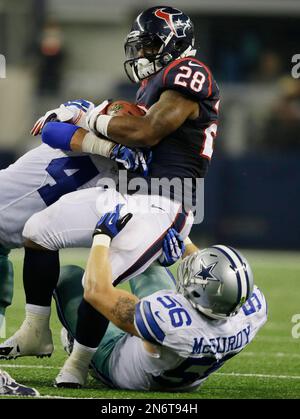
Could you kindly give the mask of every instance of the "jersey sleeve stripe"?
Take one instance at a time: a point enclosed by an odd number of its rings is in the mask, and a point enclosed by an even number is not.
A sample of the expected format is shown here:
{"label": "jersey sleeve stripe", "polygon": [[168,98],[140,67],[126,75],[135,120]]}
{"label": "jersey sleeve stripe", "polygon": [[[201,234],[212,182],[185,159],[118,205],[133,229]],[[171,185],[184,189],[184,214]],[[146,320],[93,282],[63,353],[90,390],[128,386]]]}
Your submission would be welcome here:
{"label": "jersey sleeve stripe", "polygon": [[135,321],[134,321],[136,329],[142,338],[151,343],[156,344],[157,344],[157,341],[152,337],[147,328],[141,312],[141,306],[142,302],[141,302],[137,304],[135,312]]}
{"label": "jersey sleeve stripe", "polygon": [[202,62],[198,60],[194,59],[196,61],[200,63],[206,71],[208,75],[209,83],[207,98],[211,96],[212,92],[212,76],[211,72],[207,66]]}
{"label": "jersey sleeve stripe", "polygon": [[143,308],[145,316],[147,323],[150,328],[152,333],[161,344],[163,342],[165,338],[165,334],[159,326],[154,317],[151,308],[150,304],[148,301],[144,301],[143,304]]}
{"label": "jersey sleeve stripe", "polygon": [[204,68],[207,73],[209,82],[207,98],[211,96],[212,92],[212,75],[210,70],[204,63],[197,59],[193,57],[189,57],[190,60],[198,63]]}

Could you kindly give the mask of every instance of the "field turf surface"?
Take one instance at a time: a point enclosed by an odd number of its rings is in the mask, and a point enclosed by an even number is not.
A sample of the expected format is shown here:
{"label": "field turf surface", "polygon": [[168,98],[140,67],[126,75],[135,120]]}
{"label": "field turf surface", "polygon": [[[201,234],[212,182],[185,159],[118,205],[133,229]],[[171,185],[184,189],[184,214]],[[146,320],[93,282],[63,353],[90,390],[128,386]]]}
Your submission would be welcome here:
{"label": "field turf surface", "polygon": [[[300,254],[284,252],[262,252],[245,251],[254,271],[256,284],[263,290],[269,305],[269,318],[267,323],[255,339],[242,353],[226,363],[224,367],[210,377],[196,393],[163,393],[122,391],[110,389],[90,378],[87,387],[81,390],[57,389],[52,386],[53,381],[66,357],[59,340],[60,327],[54,306],[52,312],[52,328],[56,350],[50,359],[20,358],[14,361],[0,361],[0,367],[6,370],[18,381],[24,384],[35,387],[43,397],[86,398],[146,399],[151,398],[161,399],[210,398],[250,399],[259,398],[300,398],[300,339],[292,338],[292,316],[300,312]],[[22,322],[24,313],[24,298],[21,279],[22,265],[22,251],[14,251],[11,256],[15,269],[15,292],[13,304],[7,311],[7,337],[11,336],[15,332]],[[72,264],[85,265],[87,253],[82,251],[64,251],[61,256],[62,264]],[[41,282],[44,275],[41,271]]]}

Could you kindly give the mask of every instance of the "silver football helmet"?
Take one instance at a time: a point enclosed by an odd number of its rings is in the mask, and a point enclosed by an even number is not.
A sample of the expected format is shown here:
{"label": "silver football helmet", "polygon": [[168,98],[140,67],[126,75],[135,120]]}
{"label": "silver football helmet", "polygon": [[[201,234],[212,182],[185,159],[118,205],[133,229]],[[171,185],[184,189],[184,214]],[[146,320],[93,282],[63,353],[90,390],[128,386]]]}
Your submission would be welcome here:
{"label": "silver football helmet", "polygon": [[196,309],[211,318],[218,319],[224,319],[236,315],[241,307],[252,294],[254,283],[252,271],[249,264],[243,255],[234,249],[223,245],[216,245],[197,252],[184,259],[179,266],[178,271],[178,281],[177,290],[185,296]]}

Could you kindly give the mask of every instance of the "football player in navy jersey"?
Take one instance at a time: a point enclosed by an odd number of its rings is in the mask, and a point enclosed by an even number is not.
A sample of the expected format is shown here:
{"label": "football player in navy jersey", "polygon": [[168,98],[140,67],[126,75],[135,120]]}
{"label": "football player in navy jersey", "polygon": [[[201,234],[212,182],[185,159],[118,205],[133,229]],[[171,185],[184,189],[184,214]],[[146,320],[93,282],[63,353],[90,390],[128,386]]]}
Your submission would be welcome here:
{"label": "football player in navy jersey", "polygon": [[[110,138],[119,143],[130,146],[141,146],[152,147],[153,157],[148,178],[187,178],[191,179],[202,178],[206,175],[209,163],[213,153],[213,144],[217,133],[219,104],[219,90],[209,68],[195,57],[193,25],[189,17],[179,10],[169,7],[153,7],[140,14],[135,21],[125,43],[125,51],[126,55],[125,70],[131,81],[142,82],[136,97],[136,103],[148,110],[144,118],[130,116],[119,119],[103,115],[103,106],[98,107],[90,114],[88,124],[93,132]],[[186,201],[190,197],[185,196]]]}
{"label": "football player in navy jersey", "polygon": [[[130,196],[130,191],[126,194],[110,189],[92,188],[87,191],[79,191],[68,195],[47,209],[36,214],[27,221],[23,234],[26,240],[27,250],[24,267],[24,280],[27,306],[30,310],[30,314],[17,333],[0,347],[6,357],[12,357],[52,353],[53,347],[49,326],[51,297],[58,280],[59,270],[58,250],[67,247],[89,247],[92,243],[91,233],[100,216],[115,208],[118,216],[132,212],[132,220],[112,242],[110,249],[113,270],[112,277],[114,285],[140,274],[161,255],[163,240],[169,228],[174,227],[186,239],[193,223],[192,201],[196,196],[196,180],[205,176],[213,150],[213,143],[217,130],[219,97],[218,88],[208,68],[195,58],[193,27],[189,17],[179,10],[169,7],[155,7],[145,11],[137,17],[125,43],[126,59],[125,68],[132,81],[141,82],[136,103],[149,110],[145,116],[128,116],[116,117],[106,114],[108,100],[104,102],[87,116],[87,126],[95,135],[89,143],[91,154],[97,142],[107,139],[126,145],[152,148],[153,159],[149,169],[148,183],[165,178],[172,180],[179,179],[171,193],[168,185],[154,192],[152,187],[149,197],[143,189],[139,195]],[[79,313],[74,351],[59,376],[56,385],[83,385],[90,361],[107,327],[107,321],[83,298]],[[53,148],[69,149],[74,135],[84,138],[88,134],[83,130],[73,131],[69,137],[62,139],[58,125],[64,130],[66,123],[49,122],[42,133],[43,140]],[[192,187],[186,191],[182,184],[185,179],[192,179]],[[34,337],[37,333],[41,340],[35,343]],[[26,341],[30,341],[30,350],[26,349]],[[40,278],[43,271],[47,272],[47,276]],[[72,364],[72,375],[67,369]]]}

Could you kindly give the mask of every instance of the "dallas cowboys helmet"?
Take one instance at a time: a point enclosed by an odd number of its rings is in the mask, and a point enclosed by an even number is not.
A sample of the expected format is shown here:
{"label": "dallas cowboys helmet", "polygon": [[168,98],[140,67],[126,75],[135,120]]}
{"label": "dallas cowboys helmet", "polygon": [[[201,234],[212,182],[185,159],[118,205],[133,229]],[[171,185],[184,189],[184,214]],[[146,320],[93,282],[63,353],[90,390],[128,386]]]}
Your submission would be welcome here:
{"label": "dallas cowboys helmet", "polygon": [[213,319],[225,319],[237,314],[239,310],[245,302],[252,295],[254,283],[252,271],[249,264],[243,255],[233,248],[222,245],[216,245],[195,253],[183,260],[178,269],[178,292],[182,293],[198,311]]}
{"label": "dallas cowboys helmet", "polygon": [[194,43],[194,31],[193,24],[188,16],[176,8],[164,6],[157,6],[148,9],[141,13],[134,21],[132,28],[125,41],[125,50],[126,60],[124,64],[126,73],[131,81],[138,82],[156,73],[175,59],[190,56],[194,56],[197,51],[193,49]]}

